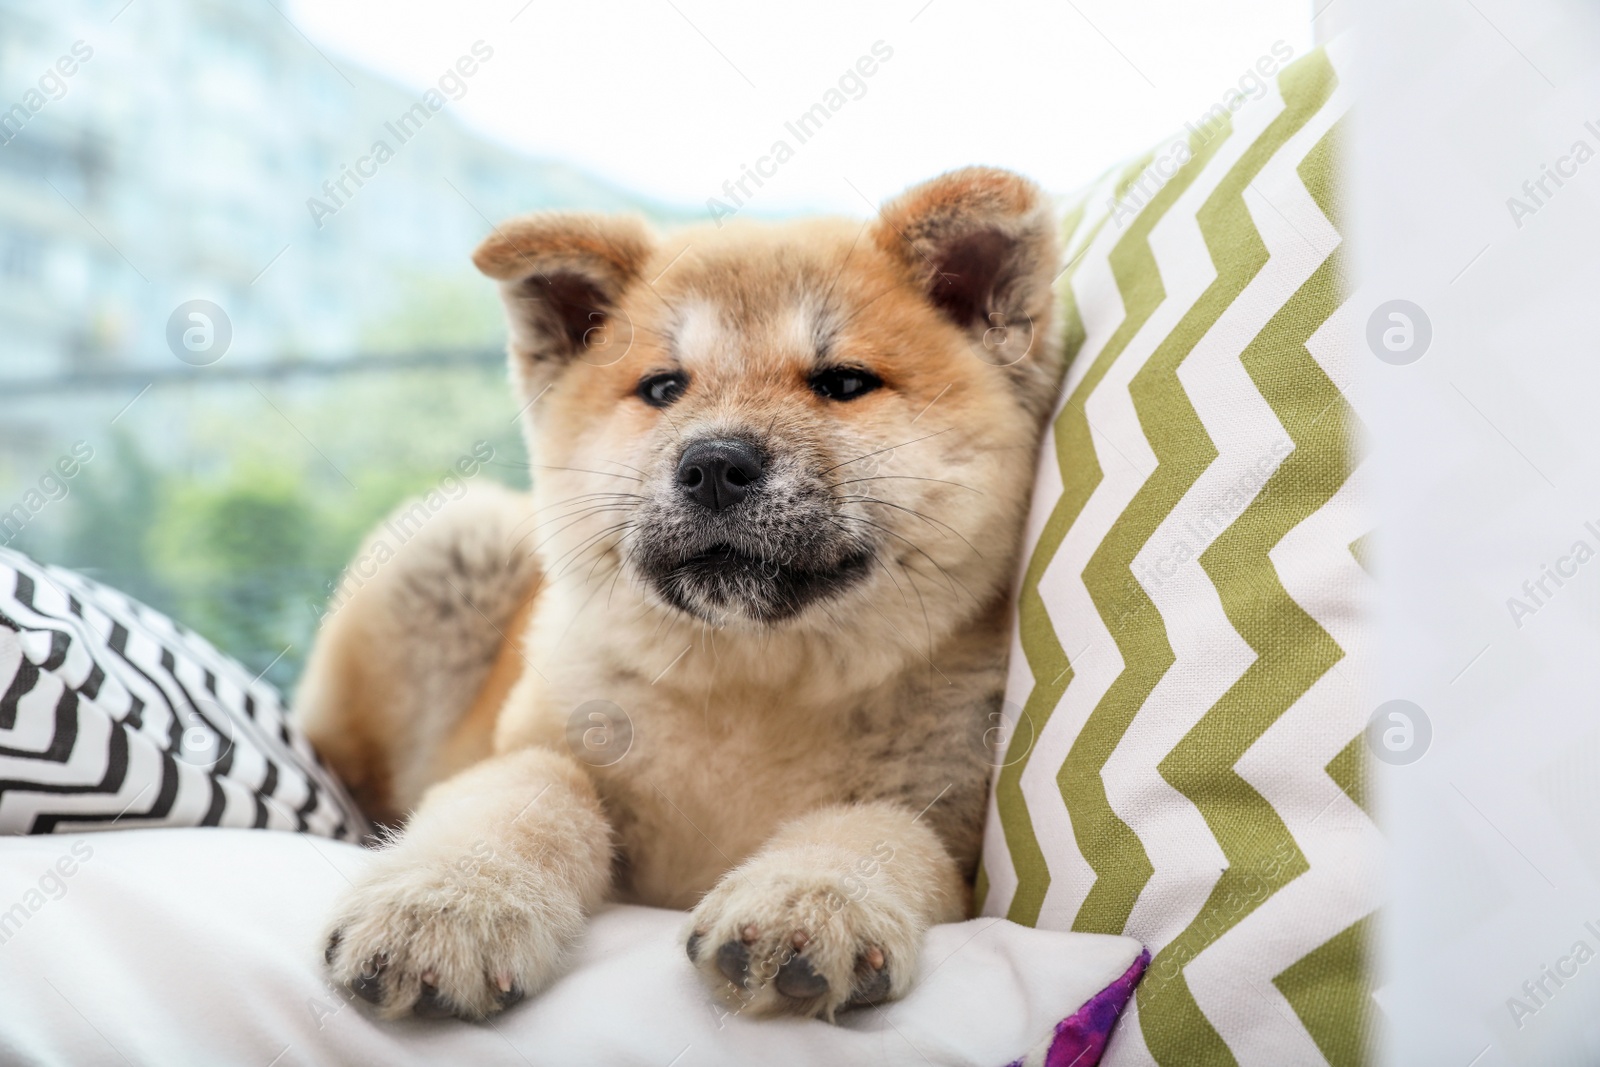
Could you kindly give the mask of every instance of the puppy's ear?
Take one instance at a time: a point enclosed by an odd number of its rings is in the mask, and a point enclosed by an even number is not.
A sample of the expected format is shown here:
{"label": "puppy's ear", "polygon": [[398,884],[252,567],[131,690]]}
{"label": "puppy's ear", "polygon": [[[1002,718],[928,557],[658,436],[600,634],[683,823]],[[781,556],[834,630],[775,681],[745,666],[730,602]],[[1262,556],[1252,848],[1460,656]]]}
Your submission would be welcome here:
{"label": "puppy's ear", "polygon": [[1054,303],[1051,286],[1058,268],[1057,224],[1050,201],[1034,183],[1003,169],[972,167],[951,172],[914,187],[885,204],[875,225],[874,238],[879,248],[901,262],[938,312],[967,334],[975,356],[1011,372],[1029,408],[1041,414],[1050,407],[1060,372],[1059,348],[1050,328]]}
{"label": "puppy's ear", "polygon": [[[482,273],[499,281],[510,330],[510,345],[526,381],[547,379],[576,356],[626,343],[614,320],[623,291],[636,280],[654,250],[654,239],[644,223],[633,218],[564,213],[547,213],[518,217],[501,224],[476,250],[472,260]],[[612,362],[611,353],[602,353],[598,362]]]}

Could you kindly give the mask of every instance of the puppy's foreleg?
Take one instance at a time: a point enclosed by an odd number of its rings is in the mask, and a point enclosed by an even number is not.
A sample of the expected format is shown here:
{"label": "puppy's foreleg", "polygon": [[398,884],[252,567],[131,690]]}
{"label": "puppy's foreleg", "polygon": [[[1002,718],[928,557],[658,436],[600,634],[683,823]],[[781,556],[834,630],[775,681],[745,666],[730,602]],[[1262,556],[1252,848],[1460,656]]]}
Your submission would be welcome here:
{"label": "puppy's foreleg", "polygon": [[792,1013],[830,1018],[842,1008],[881,1002],[904,995],[914,979],[923,935],[931,924],[964,919],[968,893],[956,866],[932,830],[909,811],[887,802],[825,808],[786,824],[750,861],[727,873],[696,907],[686,949],[693,963],[728,1002],[752,1014]]}
{"label": "puppy's foreleg", "polygon": [[369,870],[337,904],[325,958],[334,977],[393,1017],[407,1013],[482,1018],[544,986],[557,975],[590,910],[604,895],[611,871],[610,832],[591,782],[573,759],[547,750],[525,749],[491,758],[430,789],[400,839],[379,853]]}

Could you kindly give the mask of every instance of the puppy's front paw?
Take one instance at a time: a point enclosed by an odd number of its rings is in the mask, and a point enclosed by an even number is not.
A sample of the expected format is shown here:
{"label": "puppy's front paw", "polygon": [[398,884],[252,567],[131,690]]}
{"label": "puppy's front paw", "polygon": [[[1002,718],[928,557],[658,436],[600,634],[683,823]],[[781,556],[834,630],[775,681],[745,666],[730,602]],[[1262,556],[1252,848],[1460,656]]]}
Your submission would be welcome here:
{"label": "puppy's front paw", "polygon": [[548,876],[490,859],[486,863],[443,862],[409,856],[404,842],[379,857],[374,869],[348,892],[337,906],[324,957],[333,979],[376,1006],[387,1019],[402,1016],[485,1018],[539,989],[557,974],[568,947],[582,930],[583,914],[577,895],[552,882]]}
{"label": "puppy's front paw", "polygon": [[911,984],[925,927],[887,878],[878,877],[878,864],[870,858],[819,854],[820,850],[809,849],[765,855],[726,875],[696,908],[686,947],[691,962],[728,1003],[754,1015],[792,1014],[832,1019],[837,1011],[882,1002],[903,995]]}

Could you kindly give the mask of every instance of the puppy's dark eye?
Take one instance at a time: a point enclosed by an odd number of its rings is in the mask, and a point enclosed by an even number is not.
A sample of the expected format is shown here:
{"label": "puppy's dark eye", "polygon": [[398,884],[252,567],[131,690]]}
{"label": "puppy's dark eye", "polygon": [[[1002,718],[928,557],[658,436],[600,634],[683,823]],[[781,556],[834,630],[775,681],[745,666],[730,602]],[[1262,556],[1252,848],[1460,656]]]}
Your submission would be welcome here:
{"label": "puppy's dark eye", "polygon": [[844,401],[852,400],[882,386],[882,380],[867,370],[859,368],[838,367],[822,370],[812,375],[808,384],[815,394],[825,399]]}
{"label": "puppy's dark eye", "polygon": [[680,372],[669,372],[647,376],[642,379],[637,388],[637,395],[652,407],[663,408],[669,406],[681,397],[688,384],[687,376]]}

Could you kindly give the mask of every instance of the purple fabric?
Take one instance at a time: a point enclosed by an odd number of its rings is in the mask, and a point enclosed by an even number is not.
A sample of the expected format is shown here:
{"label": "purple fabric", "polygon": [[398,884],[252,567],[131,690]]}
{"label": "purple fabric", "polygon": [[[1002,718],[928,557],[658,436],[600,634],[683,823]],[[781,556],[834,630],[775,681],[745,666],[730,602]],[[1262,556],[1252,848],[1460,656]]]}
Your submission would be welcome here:
{"label": "purple fabric", "polygon": [[[1094,996],[1075,1013],[1057,1024],[1042,1060],[1044,1067],[1094,1067],[1099,1063],[1116,1022],[1132,997],[1135,989],[1151,958],[1149,951],[1145,949],[1121,977]],[[1029,1056],[1013,1062],[1009,1067],[1022,1067]]]}

